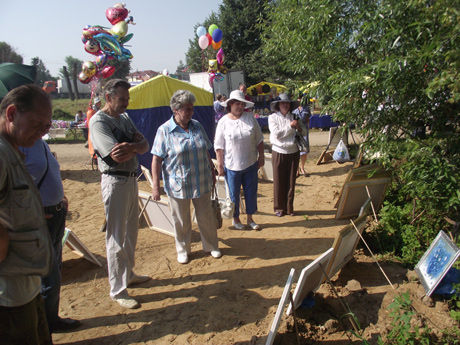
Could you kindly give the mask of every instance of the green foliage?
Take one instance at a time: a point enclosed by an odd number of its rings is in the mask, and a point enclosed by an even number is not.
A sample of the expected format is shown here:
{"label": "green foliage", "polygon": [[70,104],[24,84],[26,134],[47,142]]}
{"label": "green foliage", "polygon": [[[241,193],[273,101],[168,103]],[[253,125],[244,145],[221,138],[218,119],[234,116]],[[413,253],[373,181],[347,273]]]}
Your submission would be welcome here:
{"label": "green foliage", "polygon": [[17,63],[22,64],[23,62],[23,57],[15,51],[15,48],[14,48],[7,43],[2,41],[0,43],[0,63],[10,62],[13,63]]}
{"label": "green foliage", "polygon": [[[380,223],[375,229],[373,246],[387,252],[391,252],[401,257],[404,263],[412,265],[417,262],[429,246],[440,230],[450,226],[443,218],[458,219],[460,210],[459,186],[460,182],[460,155],[458,151],[458,141],[453,145],[445,140],[434,138],[429,138],[423,143],[414,140],[396,141],[392,144],[396,147],[392,153],[393,164],[389,159],[387,164],[392,164],[395,176],[379,216]],[[379,242],[377,247],[377,238]]]}
{"label": "green foliage", "polygon": [[390,304],[389,308],[391,317],[393,318],[389,332],[386,336],[385,342],[380,336],[378,342],[379,345],[390,344],[399,344],[403,345],[410,344],[424,344],[428,345],[433,343],[430,334],[431,331],[428,327],[420,328],[416,325],[412,326],[410,321],[417,316],[416,312],[412,309],[409,291],[399,296],[395,296],[394,302]]}
{"label": "green foliage", "polygon": [[38,57],[35,57],[31,59],[31,65],[35,66],[37,71],[35,82],[36,85],[43,87],[45,81],[56,81],[56,78],[52,77],[49,71],[44,64],[42,60]]}
{"label": "green foliage", "polygon": [[[438,232],[448,225],[442,217],[460,221],[460,157],[460,91],[460,13],[457,2],[453,0],[366,1],[354,0],[345,2],[324,0],[278,0],[267,3],[269,25],[262,34],[264,54],[277,66],[278,73],[291,77],[290,89],[297,92],[310,83],[308,92],[319,96],[320,102],[328,101],[326,111],[333,113],[339,122],[356,125],[356,129],[365,139],[366,148],[370,154],[376,153],[380,164],[394,169],[395,178],[379,216],[381,222],[376,232],[384,250],[402,256],[402,260],[410,265],[417,262]],[[425,133],[426,126],[431,128]]]}
{"label": "green foliage", "polygon": [[456,292],[449,301],[450,313],[451,317],[458,323],[460,323],[460,292],[459,294],[460,288],[460,283],[458,284],[454,284],[453,287]]}
{"label": "green foliage", "polygon": [[120,61],[117,59],[112,59],[107,62],[107,65],[115,67],[115,71],[111,77],[104,79],[104,83],[105,82],[111,79],[124,79],[126,80],[130,72],[131,66],[131,60]]}

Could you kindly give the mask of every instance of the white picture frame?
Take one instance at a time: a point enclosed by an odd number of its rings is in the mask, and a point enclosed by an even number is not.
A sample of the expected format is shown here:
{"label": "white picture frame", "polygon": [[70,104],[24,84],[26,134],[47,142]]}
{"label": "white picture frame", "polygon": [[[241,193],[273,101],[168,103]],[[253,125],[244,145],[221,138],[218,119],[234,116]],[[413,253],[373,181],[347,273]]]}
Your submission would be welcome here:
{"label": "white picture frame", "polygon": [[325,278],[324,273],[331,259],[334,252],[334,248],[330,248],[320,256],[312,262],[302,270],[294,291],[293,296],[293,305],[289,304],[289,305],[285,314],[289,315],[300,306],[303,300],[307,297],[310,292],[316,292],[321,285]]}
{"label": "white picture frame", "polygon": [[292,285],[295,272],[295,268],[291,268],[290,272],[281,297],[273,322],[270,328],[266,343],[266,345],[272,345],[277,333],[277,330],[286,304],[289,303],[289,296]]}
{"label": "white picture frame", "polygon": [[148,226],[151,229],[170,236],[175,237],[174,225],[170,211],[168,201],[162,197],[160,201],[156,201],[151,198],[151,194],[140,190],[138,199],[141,212],[145,218]]}
{"label": "white picture frame", "polygon": [[97,265],[102,268],[102,264],[99,261],[91,252],[81,241],[71,229],[65,228],[64,237],[63,235],[62,244],[63,246],[66,245],[76,254]]}

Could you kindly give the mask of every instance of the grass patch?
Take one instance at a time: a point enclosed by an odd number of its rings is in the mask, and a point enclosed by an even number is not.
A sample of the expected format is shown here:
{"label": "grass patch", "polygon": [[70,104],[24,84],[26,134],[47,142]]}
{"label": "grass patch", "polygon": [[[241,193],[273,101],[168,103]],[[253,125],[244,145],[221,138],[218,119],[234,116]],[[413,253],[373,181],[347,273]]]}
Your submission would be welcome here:
{"label": "grass patch", "polygon": [[73,101],[69,99],[52,99],[53,107],[53,119],[56,120],[73,121],[75,118],[75,114],[81,109],[85,114],[87,112],[90,100],[88,99],[81,99]]}

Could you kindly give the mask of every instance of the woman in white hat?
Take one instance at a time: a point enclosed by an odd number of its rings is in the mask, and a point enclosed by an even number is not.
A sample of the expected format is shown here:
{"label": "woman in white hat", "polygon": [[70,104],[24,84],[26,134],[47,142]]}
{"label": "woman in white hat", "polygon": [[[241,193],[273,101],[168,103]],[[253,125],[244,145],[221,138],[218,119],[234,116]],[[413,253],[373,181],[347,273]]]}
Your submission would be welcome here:
{"label": "woman in white hat", "polygon": [[277,216],[281,217],[287,214],[293,216],[295,215],[293,206],[294,200],[296,175],[298,170],[300,155],[299,149],[295,139],[296,130],[301,133],[307,133],[303,123],[291,112],[299,106],[299,102],[290,100],[287,94],[280,94],[277,100],[270,103],[271,110],[275,112],[269,116],[268,122],[270,133],[270,141],[272,145],[273,183],[274,195],[274,211]]}
{"label": "woman in white hat", "polygon": [[240,190],[243,185],[243,188],[246,206],[247,224],[251,229],[256,230],[260,229],[259,225],[253,220],[253,215],[257,210],[258,169],[264,165],[263,139],[263,135],[259,125],[251,113],[245,112],[245,108],[251,108],[255,104],[246,100],[243,91],[235,90],[231,92],[230,96],[222,105],[227,108],[228,113],[218,121],[216,130],[214,146],[216,153],[218,165],[217,167],[219,176],[225,176],[228,187],[231,200],[235,203],[235,209],[233,217],[233,224],[236,229],[241,230],[245,229],[245,225],[242,224],[239,215]]}

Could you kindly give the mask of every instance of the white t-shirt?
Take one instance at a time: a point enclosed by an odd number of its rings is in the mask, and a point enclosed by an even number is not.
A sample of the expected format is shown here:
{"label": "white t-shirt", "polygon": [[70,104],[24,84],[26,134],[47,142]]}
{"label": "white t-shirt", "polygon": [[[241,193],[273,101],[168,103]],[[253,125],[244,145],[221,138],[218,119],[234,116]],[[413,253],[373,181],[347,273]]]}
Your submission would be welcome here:
{"label": "white t-shirt", "polygon": [[258,157],[257,145],[263,141],[263,134],[257,121],[251,113],[244,112],[239,119],[233,120],[227,115],[221,118],[217,125],[214,144],[215,150],[220,149],[224,150],[224,164],[227,169],[235,171],[241,171],[251,166],[257,161]]}

